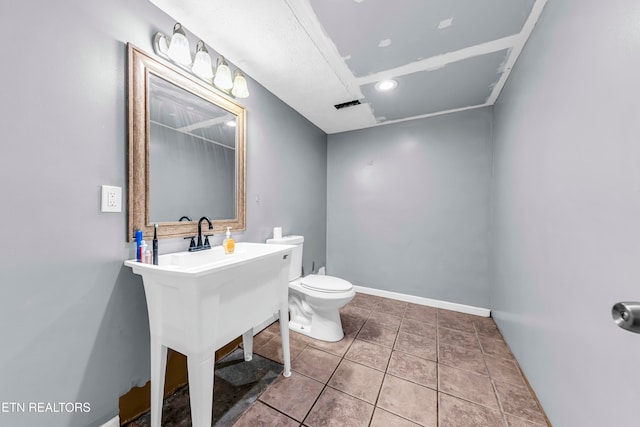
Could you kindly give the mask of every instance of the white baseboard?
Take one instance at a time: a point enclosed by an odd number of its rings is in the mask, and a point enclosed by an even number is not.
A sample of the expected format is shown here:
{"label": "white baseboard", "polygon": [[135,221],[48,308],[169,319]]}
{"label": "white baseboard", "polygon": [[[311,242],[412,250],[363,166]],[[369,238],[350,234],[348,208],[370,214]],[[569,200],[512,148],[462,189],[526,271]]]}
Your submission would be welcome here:
{"label": "white baseboard", "polygon": [[490,317],[491,310],[487,308],[478,307],[455,303],[437,300],[405,294],[354,285],[354,288],[356,292],[404,301],[427,306],[449,310],[469,314],[485,317]]}
{"label": "white baseboard", "polygon": [[118,415],[115,417],[103,424],[102,425],[101,427],[120,427],[120,419]]}

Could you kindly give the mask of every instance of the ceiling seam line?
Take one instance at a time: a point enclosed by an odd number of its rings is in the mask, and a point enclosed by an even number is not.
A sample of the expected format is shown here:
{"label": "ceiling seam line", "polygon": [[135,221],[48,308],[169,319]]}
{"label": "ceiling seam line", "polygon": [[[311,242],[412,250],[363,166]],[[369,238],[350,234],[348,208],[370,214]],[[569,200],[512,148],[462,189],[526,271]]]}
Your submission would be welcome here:
{"label": "ceiling seam line", "polygon": [[414,116],[380,122],[376,123],[371,127],[374,127],[403,122],[408,121],[421,119],[459,112],[476,109],[486,107],[492,105],[485,102],[485,103],[469,106],[453,109],[441,111]]}
{"label": "ceiling seam line", "polygon": [[[344,76],[337,72],[334,66],[334,62],[328,58],[324,49],[320,47],[316,39],[309,31],[296,12],[296,8],[292,7],[291,2],[296,0],[283,0],[299,24],[302,29],[314,45],[321,56],[337,78],[348,92],[352,93],[357,99],[361,99],[365,96],[360,92],[360,87],[355,76],[350,71],[341,57],[335,58],[344,64],[345,70],[349,70],[351,83],[345,81]],[[300,4],[299,0],[294,4]],[[358,92],[354,94],[353,92]]]}
{"label": "ceiling seam line", "polygon": [[368,84],[393,76],[401,76],[434,69],[440,68],[452,63],[510,48],[514,46],[520,35],[518,34],[505,37],[488,42],[439,55],[434,56],[418,61],[365,76],[360,77],[356,77],[356,82],[361,85]]}
{"label": "ceiling seam line", "polygon": [[494,105],[506,83],[514,65],[522,51],[540,17],[547,2],[547,0],[536,0],[528,17],[519,35],[518,43],[514,44],[504,65],[502,74],[496,83],[490,95],[487,99],[487,103]]}

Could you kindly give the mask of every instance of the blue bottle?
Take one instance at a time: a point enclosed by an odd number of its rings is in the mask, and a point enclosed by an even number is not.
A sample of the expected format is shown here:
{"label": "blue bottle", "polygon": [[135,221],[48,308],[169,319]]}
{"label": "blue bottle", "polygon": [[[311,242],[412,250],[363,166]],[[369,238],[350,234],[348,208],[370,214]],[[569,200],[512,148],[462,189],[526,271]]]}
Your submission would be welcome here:
{"label": "blue bottle", "polygon": [[142,259],[140,253],[140,248],[143,238],[143,234],[141,230],[136,230],[135,239],[136,237],[136,253],[137,261],[141,263]]}

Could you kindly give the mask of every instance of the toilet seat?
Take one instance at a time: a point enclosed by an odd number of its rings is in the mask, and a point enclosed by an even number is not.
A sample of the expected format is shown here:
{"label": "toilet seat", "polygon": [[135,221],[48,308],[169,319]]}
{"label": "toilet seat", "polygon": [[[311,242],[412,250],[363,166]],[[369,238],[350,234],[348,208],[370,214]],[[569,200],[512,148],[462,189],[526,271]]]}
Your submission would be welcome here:
{"label": "toilet seat", "polygon": [[311,274],[302,278],[300,282],[301,287],[317,292],[330,293],[341,293],[346,292],[352,289],[352,284],[346,280],[331,276]]}

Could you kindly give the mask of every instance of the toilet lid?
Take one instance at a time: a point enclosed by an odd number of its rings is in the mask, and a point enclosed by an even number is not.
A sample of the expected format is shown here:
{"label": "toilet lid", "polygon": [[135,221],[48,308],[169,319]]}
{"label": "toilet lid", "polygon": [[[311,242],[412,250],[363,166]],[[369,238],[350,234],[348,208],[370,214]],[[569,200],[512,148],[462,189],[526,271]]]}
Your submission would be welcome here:
{"label": "toilet lid", "polygon": [[323,275],[309,275],[301,279],[301,286],[308,289],[319,292],[343,292],[348,291],[352,288],[352,284],[345,280],[335,277]]}

